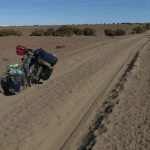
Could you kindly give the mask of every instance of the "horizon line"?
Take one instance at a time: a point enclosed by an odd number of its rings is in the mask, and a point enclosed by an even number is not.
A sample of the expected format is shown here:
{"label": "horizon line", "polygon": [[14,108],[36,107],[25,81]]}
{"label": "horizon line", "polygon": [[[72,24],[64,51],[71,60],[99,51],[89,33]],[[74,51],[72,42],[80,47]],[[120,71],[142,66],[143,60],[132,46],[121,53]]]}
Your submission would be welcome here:
{"label": "horizon line", "polygon": [[108,23],[80,23],[82,24],[78,23],[74,23],[62,24],[33,24],[29,25],[31,24],[27,25],[2,25],[4,24],[1,25],[0,23],[0,27],[4,27],[15,26],[53,26],[68,25],[108,25],[113,24],[111,25],[116,24],[143,24],[150,23],[150,22],[112,22]]}

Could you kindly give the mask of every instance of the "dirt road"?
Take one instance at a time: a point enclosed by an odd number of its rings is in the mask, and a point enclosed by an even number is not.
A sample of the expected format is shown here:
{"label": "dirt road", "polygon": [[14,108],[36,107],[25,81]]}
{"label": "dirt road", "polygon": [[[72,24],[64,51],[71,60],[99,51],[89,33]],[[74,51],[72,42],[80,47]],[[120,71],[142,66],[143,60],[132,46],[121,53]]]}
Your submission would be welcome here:
{"label": "dirt road", "polygon": [[[6,97],[0,94],[0,150],[43,150],[76,149],[78,146],[77,138],[69,144],[64,144],[67,140],[69,143],[68,137],[76,130],[74,130],[94,103],[97,96],[102,96],[109,87],[111,87],[113,81],[122,74],[124,68],[135,53],[143,48],[148,41],[149,40],[145,34],[144,34],[118,39],[113,39],[106,43],[102,43],[98,42],[88,45],[73,52],[66,53],[62,53],[58,64],[50,80],[41,85],[34,86],[13,97]],[[80,138],[84,132],[84,128],[82,131],[78,132]]]}
{"label": "dirt road", "polygon": [[119,149],[124,150],[146,150],[150,149],[150,115],[150,101],[149,103],[150,97],[150,42],[141,52],[133,69],[131,73],[128,75],[128,79],[125,85],[124,84],[124,89],[119,95],[116,99],[117,102],[112,113],[111,113],[107,119],[103,120],[102,125],[103,123],[103,132],[99,129],[95,132],[96,138],[97,143],[93,146],[93,150],[99,150],[99,147],[100,148],[104,150],[115,150]]}

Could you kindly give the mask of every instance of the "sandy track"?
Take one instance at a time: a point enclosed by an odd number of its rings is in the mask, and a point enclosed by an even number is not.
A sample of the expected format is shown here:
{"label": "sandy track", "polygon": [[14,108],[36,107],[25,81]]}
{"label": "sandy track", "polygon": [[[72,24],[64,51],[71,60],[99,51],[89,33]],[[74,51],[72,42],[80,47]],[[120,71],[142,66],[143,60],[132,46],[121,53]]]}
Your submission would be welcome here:
{"label": "sandy track", "polygon": [[[133,65],[139,55],[140,52],[143,51],[149,42],[149,39],[147,42],[140,47],[138,49],[135,54],[126,60],[126,64],[129,64],[127,68],[126,65],[123,65],[119,68],[115,70],[116,74],[111,74],[111,77],[107,80],[107,84],[104,85],[102,90],[98,93],[97,91],[97,96],[95,100],[89,108],[74,130],[70,135],[69,137],[62,146],[61,148],[62,150],[73,149],[78,149],[82,150],[87,149],[91,150],[92,146],[95,142],[95,136],[96,138],[95,132],[95,130],[97,135],[97,127],[98,129],[98,135],[104,132],[105,132],[105,126],[103,126],[102,122],[108,117],[109,113],[111,113],[113,108],[117,103],[118,105],[118,98],[116,101],[116,97],[118,97],[119,91],[122,91],[125,82],[128,74],[132,68]],[[99,149],[100,148],[102,143],[97,145],[97,149]],[[96,115],[96,119],[94,119],[95,117]]]}
{"label": "sandy track", "polygon": [[105,131],[104,129],[102,133],[99,129],[95,133],[96,137],[97,135],[96,141],[97,141],[94,147],[93,146],[93,150],[99,150],[99,148],[103,149],[104,150],[119,150],[117,149],[126,150],[146,150],[150,149],[150,115],[150,102],[149,104],[150,96],[150,66],[149,68],[150,62],[150,42],[141,52],[139,57],[131,73],[129,74],[127,82],[125,85],[124,89],[117,98],[118,103],[115,107],[113,111],[109,116],[108,118],[104,120],[102,124],[105,126]]}
{"label": "sandy track", "polygon": [[0,149],[5,150],[14,150],[18,149],[23,150],[32,150],[36,149],[43,150],[52,149],[50,150],[55,150],[59,149],[76,126],[85,113],[93,102],[97,96],[104,89],[102,88],[107,87],[110,80],[127,61],[141,46],[147,42],[145,35],[139,35],[123,39],[103,45],[96,43],[88,47],[79,50],[70,57],[66,57],[62,58],[57,67],[51,79],[47,82],[42,85],[35,86],[21,93],[16,96],[10,97],[6,97],[0,94]]}

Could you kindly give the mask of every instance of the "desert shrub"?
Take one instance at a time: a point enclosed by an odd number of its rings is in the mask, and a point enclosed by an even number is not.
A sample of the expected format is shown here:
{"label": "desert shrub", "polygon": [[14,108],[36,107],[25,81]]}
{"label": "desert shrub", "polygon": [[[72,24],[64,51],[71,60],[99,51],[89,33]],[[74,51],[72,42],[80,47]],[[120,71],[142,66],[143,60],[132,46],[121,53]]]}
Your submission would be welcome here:
{"label": "desert shrub", "polygon": [[116,35],[125,35],[126,33],[126,31],[122,29],[117,29],[116,31]]}
{"label": "desert shrub", "polygon": [[58,29],[53,33],[53,36],[65,36],[64,32],[62,30]]}
{"label": "desert shrub", "polygon": [[60,26],[57,30],[55,30],[52,28],[50,28],[45,31],[40,29],[36,29],[33,31],[32,32],[30,35],[31,36],[44,36],[42,35],[47,36],[65,36],[80,35],[92,36],[96,35],[96,31],[94,29],[90,28],[86,28],[83,30],[79,28],[67,25],[62,25],[64,26]]}
{"label": "desert shrub", "polygon": [[74,34],[79,35],[83,35],[84,31],[81,29],[77,28],[73,28],[73,30]]}
{"label": "desert shrub", "polygon": [[83,30],[72,26],[61,26],[60,28],[55,31],[54,35],[57,36],[71,36],[75,34],[76,35],[83,35],[84,31],[83,33]]}
{"label": "desert shrub", "polygon": [[71,26],[61,26],[59,30],[63,32],[64,34],[64,35],[68,36],[72,36],[74,33],[74,28]]}
{"label": "desert shrub", "polygon": [[40,29],[36,29],[33,31],[32,32],[30,35],[31,36],[43,36],[44,34],[44,30]]}
{"label": "desert shrub", "polygon": [[116,36],[116,31],[115,30],[107,29],[105,30],[104,31],[105,35],[110,36]]}
{"label": "desert shrub", "polygon": [[55,32],[53,28],[50,28],[48,29],[44,32],[45,37],[46,36],[52,36],[54,33]]}
{"label": "desert shrub", "polygon": [[148,30],[150,29],[150,23],[145,23],[144,26],[145,29]]}
{"label": "desert shrub", "polygon": [[54,35],[57,36],[72,36],[74,34],[73,27],[69,26],[61,26],[60,28],[55,31]]}
{"label": "desert shrub", "polygon": [[105,29],[107,30],[104,30],[105,35],[110,36],[114,36],[125,35],[126,33],[126,31],[122,29],[113,30],[109,29]]}
{"label": "desert shrub", "polygon": [[137,33],[142,33],[146,31],[146,29],[145,28],[141,26],[138,26],[132,29],[132,31],[133,34],[136,33],[139,34]]}
{"label": "desert shrub", "polygon": [[87,36],[95,36],[96,35],[96,31],[94,29],[90,28],[84,28],[84,35]]}
{"label": "desert shrub", "polygon": [[[0,36],[12,36],[10,35],[19,36],[19,34],[20,36],[19,31],[17,31],[10,29],[11,30],[7,29],[2,29],[4,30],[0,30]],[[20,31],[20,33],[21,33],[21,32]]]}

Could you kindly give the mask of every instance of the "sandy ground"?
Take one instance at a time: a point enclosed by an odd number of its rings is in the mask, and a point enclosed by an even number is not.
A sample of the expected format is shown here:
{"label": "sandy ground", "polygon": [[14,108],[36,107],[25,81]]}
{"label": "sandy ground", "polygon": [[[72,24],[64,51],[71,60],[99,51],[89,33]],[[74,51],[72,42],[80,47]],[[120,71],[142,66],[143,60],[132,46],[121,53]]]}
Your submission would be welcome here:
{"label": "sandy ground", "polygon": [[97,136],[96,142],[97,141],[93,149],[93,150],[97,150],[101,149],[106,150],[146,150],[150,149],[150,101],[149,103],[150,97],[150,44],[145,47],[145,48],[141,53],[135,66],[128,79],[127,82],[123,91],[118,98],[119,104],[116,105],[114,110],[110,115],[104,122],[106,129],[104,133],[100,135],[98,135],[101,132],[97,131]]}
{"label": "sandy ground", "polygon": [[[19,43],[32,48],[43,47],[56,54],[59,58],[59,62],[50,80],[42,84],[31,87],[15,96],[7,97],[1,94],[0,99],[0,150],[53,150],[64,149],[66,148],[61,146],[66,142],[68,138],[84,115],[90,107],[96,98],[103,90],[108,88],[111,81],[116,75],[120,73],[120,69],[123,65],[127,65],[129,58],[145,44],[149,40],[145,34],[141,34],[139,35],[133,35],[115,38],[95,37],[59,37],[12,37],[0,38],[0,56],[1,70],[2,72],[9,63],[19,62],[20,58],[16,58],[14,51],[15,45]],[[129,91],[127,89],[123,95],[121,96],[125,98],[122,100],[125,104],[120,103],[120,107],[117,109],[125,109],[126,93],[130,97]],[[137,113],[138,108],[143,111],[144,116],[146,111],[139,106],[137,102],[137,110],[135,110],[137,123],[140,119],[139,114],[142,117],[141,113]],[[140,85],[142,90],[143,84],[147,78],[143,78],[144,81],[135,85],[135,87]],[[64,45],[67,47],[60,49],[56,49],[56,45]],[[79,146],[77,145],[69,147],[69,149],[75,149]],[[145,69],[148,68],[148,62],[144,60],[145,64]],[[98,141],[94,148],[97,149],[100,147]],[[146,103],[144,96],[143,99],[145,103],[145,109],[147,108]],[[118,124],[119,127],[122,118],[118,117],[120,120]],[[117,139],[121,135],[118,131]],[[110,132],[111,136],[115,133],[115,129],[114,132]],[[128,105],[131,106],[130,101],[128,99]],[[78,133],[82,135],[82,130]],[[128,138],[128,133],[124,136]],[[131,115],[130,121],[134,116]],[[136,100],[141,104],[140,103],[140,99]],[[112,127],[114,122],[111,121]],[[138,94],[134,96],[138,98]],[[131,124],[126,124],[132,127]],[[136,136],[136,132],[135,134],[132,136]],[[74,145],[71,142],[70,145]]]}

